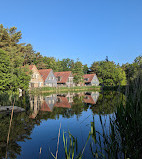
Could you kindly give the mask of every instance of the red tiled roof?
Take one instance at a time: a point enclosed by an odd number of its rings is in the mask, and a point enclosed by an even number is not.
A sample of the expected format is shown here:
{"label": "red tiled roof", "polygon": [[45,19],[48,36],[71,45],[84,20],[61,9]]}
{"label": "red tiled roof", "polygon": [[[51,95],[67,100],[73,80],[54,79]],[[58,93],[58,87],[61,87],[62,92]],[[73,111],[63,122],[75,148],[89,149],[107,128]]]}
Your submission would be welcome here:
{"label": "red tiled roof", "polygon": [[68,101],[67,97],[59,96],[61,97],[57,97],[60,99],[60,102],[55,102],[57,103],[53,106],[58,107],[67,108],[71,108],[71,106]]}
{"label": "red tiled roof", "polygon": [[71,71],[66,71],[62,72],[55,72],[54,74],[56,78],[59,77],[61,78],[61,81],[57,81],[57,83],[66,83],[71,73]]}
{"label": "red tiled roof", "polygon": [[85,95],[84,99],[82,100],[86,103],[93,104],[96,104],[91,96],[92,95]]}
{"label": "red tiled roof", "polygon": [[31,71],[32,69],[34,68],[32,67],[36,65],[30,65],[28,66]]}
{"label": "red tiled roof", "polygon": [[45,100],[42,104],[40,111],[46,111],[51,112],[51,110],[47,103],[46,102]]}
{"label": "red tiled roof", "polygon": [[82,77],[85,79],[86,78],[89,80],[84,82],[86,83],[90,83],[92,80],[94,76],[95,75],[97,74],[86,74]]}
{"label": "red tiled roof", "polygon": [[42,77],[44,81],[45,81],[52,69],[42,69],[38,70]]}

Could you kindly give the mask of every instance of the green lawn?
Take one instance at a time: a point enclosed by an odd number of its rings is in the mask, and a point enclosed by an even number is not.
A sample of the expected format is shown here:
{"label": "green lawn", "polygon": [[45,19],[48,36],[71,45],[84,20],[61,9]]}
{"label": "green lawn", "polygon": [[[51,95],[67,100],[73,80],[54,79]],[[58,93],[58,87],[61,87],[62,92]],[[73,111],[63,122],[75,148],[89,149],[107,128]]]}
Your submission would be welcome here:
{"label": "green lawn", "polygon": [[61,92],[76,91],[80,91],[85,90],[83,91],[92,90],[96,90],[94,91],[99,90],[100,90],[101,87],[99,86],[77,86],[75,87],[56,87],[58,88],[54,87],[44,87],[31,89],[30,92],[35,93],[44,93],[49,92],[56,93]]}

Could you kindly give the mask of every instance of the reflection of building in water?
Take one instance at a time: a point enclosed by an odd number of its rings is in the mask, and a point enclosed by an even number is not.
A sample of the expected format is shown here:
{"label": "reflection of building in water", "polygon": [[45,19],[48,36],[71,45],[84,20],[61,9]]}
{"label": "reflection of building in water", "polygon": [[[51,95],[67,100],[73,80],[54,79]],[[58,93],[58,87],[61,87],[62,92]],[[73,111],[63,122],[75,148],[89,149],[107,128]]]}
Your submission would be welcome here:
{"label": "reflection of building in water", "polygon": [[68,93],[66,96],[68,100],[69,103],[73,103],[73,100],[74,94],[69,92]]}
{"label": "reflection of building in water", "polygon": [[99,97],[99,92],[92,92],[91,95],[95,103],[97,103],[97,101]]}
{"label": "reflection of building in water", "polygon": [[31,113],[30,118],[35,118],[37,116],[38,112],[39,111],[41,106],[43,102],[43,97],[41,96],[31,96],[30,99],[30,110],[32,111],[32,115]]}
{"label": "reflection of building in water", "polygon": [[66,96],[57,96],[57,101],[55,105],[53,106],[58,107],[67,108],[71,108],[71,106]]}
{"label": "reflection of building in water", "polygon": [[[49,96],[41,97],[43,96],[31,96],[30,99],[30,106],[32,113],[30,116],[30,118],[35,118],[37,115],[39,111],[39,110],[43,112],[52,112],[54,107],[63,108],[71,108],[72,104],[73,102],[74,104],[73,97],[75,96],[79,97],[83,97],[83,94],[84,96],[84,100],[83,98],[84,103],[95,104],[96,104],[97,100],[99,96],[99,92],[85,93],[85,96],[84,93],[84,92],[79,94],[75,93],[70,93],[70,92],[66,94],[59,94],[61,95],[53,94]],[[82,101],[82,98],[81,99]]]}
{"label": "reflection of building in water", "polygon": [[80,92],[78,94],[77,92],[74,96],[78,95],[76,96],[80,97],[84,96],[84,92]]}
{"label": "reflection of building in water", "polygon": [[96,104],[97,100],[99,96],[99,92],[93,92],[89,93],[85,93],[84,99],[82,100],[86,103],[91,104]]}
{"label": "reflection of building in water", "polygon": [[52,94],[54,95],[46,96],[45,98],[43,103],[42,103],[40,111],[48,111],[52,112],[54,106],[57,100],[57,95],[56,94]]}

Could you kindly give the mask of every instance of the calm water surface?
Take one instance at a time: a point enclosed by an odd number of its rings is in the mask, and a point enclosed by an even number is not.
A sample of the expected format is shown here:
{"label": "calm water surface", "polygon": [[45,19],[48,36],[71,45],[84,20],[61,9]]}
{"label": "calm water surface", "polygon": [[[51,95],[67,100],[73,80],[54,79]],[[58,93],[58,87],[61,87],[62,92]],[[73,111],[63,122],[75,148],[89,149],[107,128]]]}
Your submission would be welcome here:
{"label": "calm water surface", "polygon": [[[21,113],[14,113],[12,120],[12,124],[9,128],[10,118],[11,114],[7,113],[0,113],[0,158],[4,158],[7,154],[7,158],[14,159],[14,158],[21,159],[45,159],[53,158],[52,153],[56,156],[58,138],[59,130],[60,130],[59,142],[58,153],[58,159],[65,159],[65,153],[63,141],[63,131],[68,140],[68,144],[70,143],[69,136],[69,132],[77,139],[77,143],[74,148],[75,156],[82,152],[83,148],[85,147],[83,155],[83,159],[89,159],[94,158],[91,151],[90,144],[93,144],[91,139],[89,139],[88,143],[87,139],[91,130],[91,124],[93,124],[96,131],[102,133],[102,128],[100,120],[100,116],[102,119],[103,125],[105,125],[105,132],[109,131],[109,117],[113,116],[115,109],[116,103],[121,100],[121,96],[120,96],[115,92],[106,92],[102,93],[96,92],[82,92],[78,93],[74,93],[56,94],[38,96],[28,95],[17,98],[15,105],[25,108],[26,111]],[[10,101],[6,100],[0,102],[0,105],[10,105]],[[69,144],[68,146],[68,152],[69,150]],[[85,148],[86,141],[87,145]],[[9,141],[8,139],[9,134]]]}

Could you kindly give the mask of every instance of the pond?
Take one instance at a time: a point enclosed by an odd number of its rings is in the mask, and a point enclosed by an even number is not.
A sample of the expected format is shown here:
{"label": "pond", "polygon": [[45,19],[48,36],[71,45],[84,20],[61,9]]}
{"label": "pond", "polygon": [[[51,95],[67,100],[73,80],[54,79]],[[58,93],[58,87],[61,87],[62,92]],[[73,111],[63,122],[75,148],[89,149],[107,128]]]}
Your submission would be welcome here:
{"label": "pond", "polygon": [[[115,118],[115,113],[116,105],[126,97],[122,93],[114,92],[107,91],[103,93],[95,92],[72,92],[56,94],[29,95],[21,96],[16,98],[15,105],[25,109],[25,112],[14,112],[10,126],[11,113],[0,113],[0,158],[35,159],[39,158],[44,159],[54,158],[53,155],[60,159],[66,158],[69,153],[74,158],[81,154],[83,159],[89,159],[93,158],[97,155],[96,150],[102,153],[104,145],[100,145],[103,139],[98,135],[94,132],[98,132],[98,134],[103,134],[103,130],[107,134],[111,130],[109,129],[110,123],[110,118]],[[5,96],[5,100],[1,100],[0,103],[1,106],[7,106],[11,104],[11,102],[8,97]]]}

